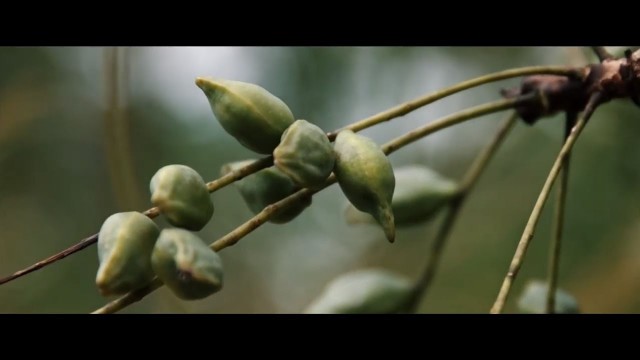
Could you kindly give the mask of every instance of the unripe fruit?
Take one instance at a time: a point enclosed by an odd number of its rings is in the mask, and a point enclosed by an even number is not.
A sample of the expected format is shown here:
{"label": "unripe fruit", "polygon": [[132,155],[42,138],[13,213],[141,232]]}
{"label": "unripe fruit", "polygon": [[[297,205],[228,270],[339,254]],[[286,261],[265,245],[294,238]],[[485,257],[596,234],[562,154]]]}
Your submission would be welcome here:
{"label": "unripe fruit", "polygon": [[371,269],[354,271],[340,276],[333,280],[326,286],[321,295],[308,306],[304,313],[313,314],[389,314],[405,311],[412,294],[413,286],[411,281],[394,273],[385,270]]}
{"label": "unripe fruit", "polygon": [[151,201],[167,219],[170,224],[193,231],[199,231],[208,223],[214,212],[214,207],[204,180],[195,170],[183,165],[169,165],[159,169],[150,181]]}
{"label": "unripe fruit", "polygon": [[344,130],[337,135],[334,148],[336,155],[336,161],[334,171],[341,189],[349,201],[359,210],[371,214],[382,227],[388,240],[393,243],[395,237],[395,229],[394,216],[391,205],[395,186],[395,179],[392,167],[388,159],[375,142],[363,136],[358,135],[350,130]]}
{"label": "unripe fruit", "polygon": [[332,145],[324,131],[317,126],[304,120],[297,120],[284,132],[280,143],[273,153],[274,159],[274,163],[276,167],[289,176],[294,182],[302,187],[315,187],[323,184],[333,170],[335,161],[335,156]]}
{"label": "unripe fruit", "polygon": [[221,290],[223,286],[223,268],[220,256],[206,245],[199,237],[188,231],[180,229],[165,229],[161,232],[151,257],[151,262],[155,273],[172,291],[178,297],[185,300],[192,300],[201,299]]}
{"label": "unripe fruit", "polygon": [[247,148],[261,154],[271,154],[278,144],[283,133],[294,121],[294,117],[289,108],[284,102],[263,88],[254,84],[230,80],[216,79],[209,77],[198,77],[196,81],[197,86],[201,88],[207,97],[214,115],[225,130]]}
{"label": "unripe fruit", "polygon": [[112,215],[105,220],[99,232],[97,246],[100,265],[96,277],[96,285],[103,296],[120,295],[144,286],[152,280],[154,276],[150,261],[152,251],[159,234],[159,230],[155,223],[146,216],[138,212],[125,212]]}

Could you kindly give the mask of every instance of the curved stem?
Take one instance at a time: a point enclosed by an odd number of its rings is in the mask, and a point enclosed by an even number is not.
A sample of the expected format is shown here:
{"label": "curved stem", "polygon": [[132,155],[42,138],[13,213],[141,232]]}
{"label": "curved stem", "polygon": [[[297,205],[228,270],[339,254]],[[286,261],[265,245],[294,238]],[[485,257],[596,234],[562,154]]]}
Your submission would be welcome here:
{"label": "curved stem", "polygon": [[381,146],[386,153],[390,153],[419,139],[438,130],[457,124],[470,119],[489,114],[498,112],[515,107],[525,102],[533,101],[538,99],[538,93],[532,93],[518,98],[501,100],[489,103],[464,110],[458,112],[411,131]]}
{"label": "curved stem", "polygon": [[[388,155],[405,146],[434,132],[486,114],[498,112],[506,109],[515,107],[523,102],[537,100],[537,94],[533,94],[514,99],[501,100],[467,109],[439,119],[395,139],[381,146],[384,153]],[[336,182],[336,176],[332,174],[322,187],[313,189],[305,188],[281,200],[266,207],[259,213],[226,235],[212,243],[210,247],[215,251],[220,251],[235,244],[242,238],[266,222],[278,211],[322,190]],[[161,286],[157,278],[150,285],[127,294],[94,311],[93,314],[103,314],[114,313],[134,303]]]}
{"label": "curved stem", "polygon": [[555,299],[559,273],[559,267],[564,217],[568,179],[568,175],[570,155],[567,158],[559,176],[560,182],[557,194],[556,203],[553,236],[549,256],[548,281],[548,289],[546,301],[546,313],[551,314],[555,313]]}
{"label": "curved stem", "polygon": [[601,98],[601,93],[594,93],[590,98],[584,110],[580,115],[568,138],[567,138],[552,167],[543,187],[535,204],[529,219],[517,247],[508,271],[504,279],[497,297],[490,311],[491,314],[497,314],[501,313],[504,307],[513,282],[522,265],[526,251],[533,237],[535,229],[545,204],[549,196],[551,188],[557,177],[563,165],[565,160],[595,109],[599,105]]}
{"label": "curved stem", "polygon": [[[559,177],[560,177],[555,206],[554,223],[552,233],[552,239],[549,256],[548,287],[546,302],[546,313],[550,314],[554,313],[555,305],[556,291],[559,274],[559,265],[561,249],[562,235],[564,224],[564,219],[566,203],[566,199],[568,188],[568,180],[571,154],[569,153],[566,158],[562,167]],[[577,114],[572,112],[566,115],[564,142],[570,134],[571,130],[574,126]]]}
{"label": "curved stem", "polygon": [[582,73],[580,69],[558,66],[533,66],[529,67],[516,68],[485,75],[465,81],[420,97],[392,108],[388,110],[335,131],[328,134],[332,141],[339,131],[349,129],[356,132],[386,121],[402,116],[412,111],[446,97],[465,90],[485,84],[511,78],[538,74],[561,75],[575,77],[581,77]]}
{"label": "curved stem", "polygon": [[446,216],[433,242],[426,266],[420,278],[416,283],[412,297],[409,301],[408,308],[410,313],[416,312],[420,303],[420,300],[424,298],[434,277],[443,253],[444,246],[460,211],[471,189],[477,182],[484,170],[499,148],[510,131],[516,123],[518,116],[517,112],[513,112],[507,116],[491,141],[474,160],[472,164],[467,171],[460,183],[460,188],[458,197],[454,199],[450,205]]}
{"label": "curved stem", "polygon": [[[568,67],[554,66],[532,66],[506,70],[471,79],[428,94],[404,103],[335,131],[328,133],[328,137],[333,141],[338,132],[345,129],[349,129],[356,132],[403,115],[441,99],[467,89],[485,84],[510,78],[536,74],[552,74],[578,77],[582,76],[582,70]],[[99,234],[95,234],[84,239],[78,243],[33,265],[0,279],[0,285],[9,282],[53,263],[96,243]],[[252,173],[272,165],[273,157],[269,156],[246,166],[245,168],[237,170],[207,184],[209,192],[213,192],[238,180]],[[154,207],[143,213],[151,218],[158,216],[158,209]]]}

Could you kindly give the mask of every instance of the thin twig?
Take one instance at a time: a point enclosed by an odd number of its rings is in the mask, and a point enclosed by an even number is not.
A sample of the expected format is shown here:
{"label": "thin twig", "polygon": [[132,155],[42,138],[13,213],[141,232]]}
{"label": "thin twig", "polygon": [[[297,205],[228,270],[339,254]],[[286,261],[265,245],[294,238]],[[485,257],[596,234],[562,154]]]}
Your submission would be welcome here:
{"label": "thin twig", "polygon": [[471,189],[476,183],[501,144],[502,144],[507,135],[516,123],[518,116],[516,112],[512,112],[507,117],[491,141],[474,160],[472,164],[467,171],[460,183],[459,195],[454,199],[450,205],[446,216],[441,225],[432,245],[425,269],[416,284],[411,298],[408,305],[408,311],[412,313],[416,312],[421,299],[425,297],[427,291],[434,277],[443,253],[444,246],[447,240],[459,213]]}
{"label": "thin twig", "polygon": [[[571,153],[569,152],[562,165],[556,199],[553,229],[549,257],[548,284],[548,289],[546,303],[546,313],[553,314],[555,307],[555,297],[559,274],[559,265],[566,204],[566,198],[568,190],[568,181]],[[574,111],[566,114],[565,129],[563,139],[564,143],[570,134],[575,122],[577,115]]]}
{"label": "thin twig", "polygon": [[[96,233],[82,240],[78,243],[64,250],[26,268],[18,271],[11,275],[4,278],[0,279],[0,285],[14,280],[51,264],[68,256],[84,249],[96,243],[99,235]],[[267,157],[256,161],[240,169],[231,172],[213,181],[207,183],[208,192],[213,192],[264,168],[268,167],[272,165],[272,157]],[[152,207],[142,213],[152,219],[160,215],[160,210],[156,207]]]}
{"label": "thin twig", "polygon": [[440,90],[431,93],[402,104],[364,120],[359,121],[351,125],[328,134],[331,140],[335,139],[338,132],[347,129],[353,130],[355,132],[362,130],[382,122],[398,117],[402,116],[418,108],[425,106],[438,100],[462,91],[485,84],[510,78],[537,74],[560,75],[571,77],[579,77],[583,75],[579,69],[569,67],[549,66],[532,66],[512,69],[494,73],[468,80]]}
{"label": "thin twig", "polygon": [[[481,85],[510,78],[535,74],[551,74],[577,77],[581,76],[580,70],[568,67],[552,66],[532,66],[506,70],[468,80],[428,94],[404,103],[352,124],[344,128],[328,133],[328,137],[333,141],[338,132],[345,129],[349,129],[356,132],[386,121],[405,115],[410,112],[453,94]],[[94,234],[74,245],[41,261],[4,278],[0,278],[0,285],[11,281],[56,262],[97,242],[98,234]],[[248,165],[244,168],[237,170],[207,184],[209,192],[213,192],[259,170],[272,165],[273,158],[269,156]],[[153,219],[159,213],[157,208],[150,208],[143,213]]]}
{"label": "thin twig", "polygon": [[612,54],[607,51],[605,47],[599,46],[592,46],[591,48],[598,58],[601,63],[605,60],[614,58]]}
{"label": "thin twig", "polygon": [[390,153],[433,132],[456,124],[461,122],[481,116],[501,111],[512,108],[526,102],[538,99],[538,93],[531,93],[515,99],[510,99],[500,100],[489,103],[464,110],[458,112],[411,131],[382,146],[386,153]]}
{"label": "thin twig", "polygon": [[[468,120],[507,109],[527,101],[538,100],[538,95],[529,95],[516,99],[500,100],[464,110],[434,121],[424,126],[397,138],[381,146],[384,153],[388,155],[401,148],[436,131],[458,124],[464,120]],[[322,187],[311,190],[307,188],[301,190],[281,200],[266,207],[259,213],[226,235],[212,243],[210,247],[215,251],[220,251],[235,244],[245,236],[269,220],[276,212],[320,191],[336,182],[336,177],[332,174]],[[161,281],[155,278],[150,285],[129,293],[109,303],[93,312],[93,314],[105,314],[114,313],[138,301],[161,286]]]}
{"label": "thin twig", "polygon": [[601,93],[594,93],[590,98],[584,110],[580,115],[576,123],[556,159],[535,204],[514,255],[508,271],[504,279],[498,295],[490,311],[493,315],[501,313],[504,307],[513,282],[523,262],[526,251],[534,234],[535,229],[545,204],[549,196],[551,188],[558,175],[566,157],[570,152],[589,119],[601,101]]}

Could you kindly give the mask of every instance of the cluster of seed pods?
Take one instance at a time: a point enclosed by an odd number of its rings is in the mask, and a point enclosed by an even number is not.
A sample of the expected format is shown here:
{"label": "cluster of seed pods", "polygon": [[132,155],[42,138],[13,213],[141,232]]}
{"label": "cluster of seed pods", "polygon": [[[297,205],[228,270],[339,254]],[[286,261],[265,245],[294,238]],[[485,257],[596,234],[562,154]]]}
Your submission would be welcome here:
{"label": "cluster of seed pods", "polygon": [[[339,132],[333,145],[324,130],[309,121],[295,118],[288,106],[280,99],[258,85],[236,81],[202,77],[195,80],[206,96],[214,115],[224,130],[245,147],[259,154],[273,154],[274,164],[234,183],[251,211],[257,214],[267,206],[288,197],[303,188],[316,188],[322,186],[333,171],[343,193],[350,203],[345,214],[348,224],[375,223],[382,228],[388,241],[393,242],[396,236],[396,227],[427,221],[456,194],[458,184],[424,167],[402,168],[395,172],[388,158],[373,140],[348,130]],[[109,217],[102,226],[98,240],[99,268],[95,283],[104,296],[122,294],[146,286],[156,275],[180,298],[189,300],[204,298],[220,290],[223,285],[222,261],[217,253],[209,248],[196,234],[209,222],[215,211],[205,181],[196,171],[186,166],[174,164],[159,169],[150,181],[151,202],[174,228],[160,230],[152,220],[137,212],[118,213]],[[372,294],[386,293],[407,297],[410,286],[386,273],[376,272],[364,276]],[[293,220],[309,206],[312,200],[308,197],[277,211],[268,221],[280,224]],[[313,307],[312,312],[353,312],[358,310],[320,298]],[[224,174],[244,166],[254,160],[245,160],[227,164],[221,169]],[[386,296],[371,295],[371,299],[382,299],[391,304],[402,303]],[[370,309],[387,309],[369,304]],[[335,297],[335,292],[327,291],[329,297]]]}
{"label": "cluster of seed pods", "polygon": [[150,183],[151,201],[160,211],[171,225],[177,227],[160,230],[152,220],[139,212],[127,212],[111,215],[103,224],[98,237],[98,255],[100,263],[96,279],[97,287],[104,296],[119,295],[144,287],[157,275],[179,298],[187,300],[201,299],[221,290],[223,283],[223,275],[222,262],[218,254],[212,250],[193,232],[201,230],[210,220],[215,211],[204,180],[196,171],[184,165],[168,165],[157,171]]}

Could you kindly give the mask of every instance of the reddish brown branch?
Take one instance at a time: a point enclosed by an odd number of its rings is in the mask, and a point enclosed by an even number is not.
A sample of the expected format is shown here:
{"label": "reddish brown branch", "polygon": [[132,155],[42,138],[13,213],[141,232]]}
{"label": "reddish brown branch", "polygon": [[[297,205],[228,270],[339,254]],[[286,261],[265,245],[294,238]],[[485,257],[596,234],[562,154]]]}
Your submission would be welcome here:
{"label": "reddish brown branch", "polygon": [[594,46],[590,48],[594,51],[594,52],[600,61],[601,62],[608,59],[612,59],[615,57],[607,51],[604,47],[598,46]]}
{"label": "reddish brown branch", "polygon": [[[92,245],[98,241],[98,232],[86,238],[64,250],[38,262],[28,267],[18,271],[6,277],[0,279],[0,285],[6,283],[49,265],[70,255],[82,250],[87,247]],[[153,219],[159,215],[159,210],[155,207],[144,212],[143,214]]]}
{"label": "reddish brown branch", "polygon": [[602,63],[591,65],[583,68],[581,77],[569,77],[554,75],[534,75],[523,78],[522,82],[519,87],[502,91],[502,95],[508,98],[512,98],[534,92],[540,92],[545,100],[541,103],[526,103],[516,108],[521,118],[528,124],[533,124],[541,118],[553,115],[559,112],[567,112],[572,113],[582,111],[593,94],[601,93],[599,105],[614,99],[629,98],[640,107],[640,49],[634,53],[628,50],[623,58],[615,59],[608,57],[603,58]]}
{"label": "reddish brown branch", "polygon": [[28,274],[39,269],[64,258],[67,256],[79,251],[93,244],[97,241],[98,235],[99,234],[95,234],[82,240],[78,243],[68,248],[61,252],[49,257],[26,268],[18,271],[9,276],[0,279],[0,285],[11,281],[15,279]]}

